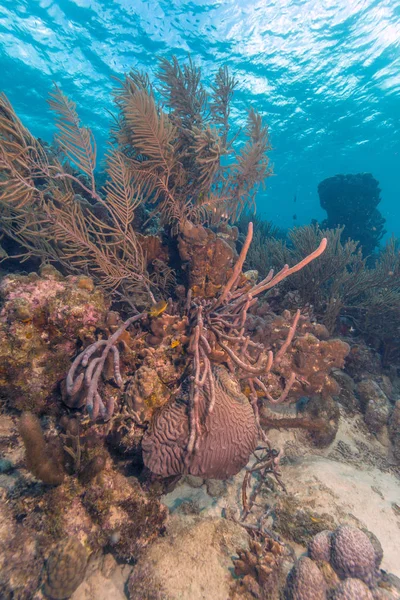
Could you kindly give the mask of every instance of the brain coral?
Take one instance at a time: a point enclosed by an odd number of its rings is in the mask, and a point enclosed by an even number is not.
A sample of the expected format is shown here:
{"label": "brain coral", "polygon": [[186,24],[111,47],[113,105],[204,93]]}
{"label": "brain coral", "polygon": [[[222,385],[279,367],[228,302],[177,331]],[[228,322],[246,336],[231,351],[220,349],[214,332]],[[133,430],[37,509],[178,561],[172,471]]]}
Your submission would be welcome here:
{"label": "brain coral", "polygon": [[333,595],[332,600],[375,600],[371,592],[367,586],[363,582],[358,579],[349,578],[339,584]]}
{"label": "brain coral", "polygon": [[326,600],[327,596],[327,587],[322,574],[317,565],[309,557],[301,557],[295,564],[289,574],[286,582],[285,597],[286,600]]}
{"label": "brain coral", "polygon": [[332,537],[331,563],[334,568],[342,578],[351,577],[360,579],[370,586],[373,585],[376,578],[376,556],[374,548],[370,540],[367,535],[357,528],[348,525],[344,525],[337,528]]}
{"label": "brain coral", "polygon": [[316,561],[321,561],[330,562],[331,548],[331,541],[332,531],[324,530],[314,536],[314,537],[309,544],[308,549],[309,554],[312,559]]}
{"label": "brain coral", "polygon": [[215,367],[214,372],[216,391],[216,399],[214,409],[210,414],[206,412],[207,403],[204,395],[200,399],[200,433],[198,447],[192,455],[188,456],[186,450],[188,439],[188,419],[187,390],[183,391],[180,397],[166,404],[155,414],[150,426],[143,439],[142,447],[144,463],[154,473],[165,477],[186,473],[207,478],[222,479],[231,477],[247,464],[251,452],[256,448],[258,429],[253,411],[246,396],[241,393],[239,385],[223,367]]}

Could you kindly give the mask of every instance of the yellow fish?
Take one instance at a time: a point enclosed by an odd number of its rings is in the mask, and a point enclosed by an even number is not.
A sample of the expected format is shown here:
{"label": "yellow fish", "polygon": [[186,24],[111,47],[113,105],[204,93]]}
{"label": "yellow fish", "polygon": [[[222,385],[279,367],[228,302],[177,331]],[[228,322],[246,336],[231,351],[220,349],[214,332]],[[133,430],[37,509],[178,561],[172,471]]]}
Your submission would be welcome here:
{"label": "yellow fish", "polygon": [[166,309],[168,305],[168,304],[165,300],[161,300],[155,304],[150,308],[149,313],[148,313],[150,317],[157,317],[163,313]]}
{"label": "yellow fish", "polygon": [[171,341],[170,347],[173,348],[178,347],[176,346],[180,345],[180,340],[176,339],[175,339]]}

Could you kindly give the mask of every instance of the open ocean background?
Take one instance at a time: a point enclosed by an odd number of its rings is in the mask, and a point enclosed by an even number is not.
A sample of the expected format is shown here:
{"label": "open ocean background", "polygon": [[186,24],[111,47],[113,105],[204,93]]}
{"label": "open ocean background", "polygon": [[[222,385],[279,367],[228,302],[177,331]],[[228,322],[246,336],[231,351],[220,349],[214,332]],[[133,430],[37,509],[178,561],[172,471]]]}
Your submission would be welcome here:
{"label": "open ocean background", "polygon": [[281,227],[310,223],[311,218],[324,219],[325,213],[319,206],[317,186],[322,179],[340,173],[371,172],[380,183],[382,199],[379,209],[387,220],[386,229],[400,237],[400,0],[197,0],[190,2],[179,0],[0,0],[0,89],[7,94],[17,113],[36,136],[50,141],[53,133],[52,116],[45,102],[54,80],[76,104],[83,122],[94,130],[100,158],[106,147],[113,78],[135,66],[154,72],[157,57],[175,55],[184,59],[189,52],[197,64],[203,66],[205,79],[226,63],[239,81],[232,112],[233,118],[241,125],[250,104],[263,114],[269,126],[274,151],[270,154],[275,173],[257,198],[258,212]]}

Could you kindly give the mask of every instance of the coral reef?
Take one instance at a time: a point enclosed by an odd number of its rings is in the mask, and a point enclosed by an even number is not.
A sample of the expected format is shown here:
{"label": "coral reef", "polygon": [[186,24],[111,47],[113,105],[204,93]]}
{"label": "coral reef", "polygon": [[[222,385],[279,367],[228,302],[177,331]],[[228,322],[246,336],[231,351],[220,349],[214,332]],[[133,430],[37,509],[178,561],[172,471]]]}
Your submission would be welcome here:
{"label": "coral reef", "polygon": [[381,598],[397,598],[397,593],[393,584],[388,582],[385,573],[378,570],[382,556],[382,550],[379,544],[376,550],[370,541],[370,537],[376,541],[370,532],[364,532],[354,526],[343,525],[332,531],[322,531],[311,540],[308,546],[309,557],[302,557],[295,564],[288,576],[285,591],[287,600],[313,598],[344,600],[377,600]]}
{"label": "coral reef", "polygon": [[[250,223],[246,240],[230,277],[217,299],[201,303],[189,293],[188,302],[188,321],[190,328],[188,351],[193,355],[191,375],[187,387],[181,386],[187,394],[187,400],[181,395],[163,407],[153,420],[143,444],[145,464],[164,476],[186,473],[223,479],[224,468],[228,476],[235,474],[247,461],[257,442],[258,415],[256,387],[273,403],[281,403],[285,401],[296,379],[296,372],[286,372],[285,386],[277,398],[273,398],[267,388],[267,379],[274,363],[279,366],[294,336],[300,315],[296,314],[292,324],[287,331],[286,338],[274,357],[272,350],[267,351],[264,345],[250,340],[249,336],[245,336],[247,313],[251,306],[257,302],[256,296],[270,288],[317,257],[325,250],[325,240],[314,252],[290,269],[285,267],[274,277],[272,273],[263,281],[250,287],[238,288],[241,270],[252,238],[252,224]],[[232,438],[232,444],[217,446],[224,449],[224,455],[209,452],[211,447],[215,447],[209,436],[214,435],[219,442],[227,430]],[[248,381],[253,412],[239,392],[237,381],[241,378]],[[228,379],[226,372],[212,366],[212,362],[227,362],[232,373]],[[243,447],[242,457],[237,454],[237,447]],[[164,432],[176,432],[171,439]],[[225,426],[230,414],[230,429]],[[221,384],[227,393],[222,394]],[[231,403],[232,395],[237,403]],[[189,407],[189,417],[185,406]],[[232,375],[236,371],[236,380]]]}
{"label": "coral reef", "polygon": [[[132,343],[142,354],[156,371],[161,381],[171,380],[171,365],[175,374],[175,381],[171,381],[176,390],[169,401],[153,401],[157,379],[150,385],[145,384],[145,364],[141,364],[128,389],[128,396],[133,393],[130,407],[151,419],[143,441],[144,464],[157,474],[165,476],[187,473],[215,478],[223,478],[234,474],[244,466],[256,446],[259,433],[258,402],[260,397],[273,404],[282,403],[294,394],[300,395],[306,389],[325,395],[336,382],[327,375],[334,365],[341,366],[348,347],[338,340],[319,342],[297,312],[292,322],[290,313],[286,313],[277,326],[265,323],[263,329],[270,331],[270,346],[251,338],[254,314],[249,312],[257,302],[256,297],[317,258],[325,250],[325,240],[308,256],[291,268],[285,267],[273,277],[272,273],[259,283],[251,283],[240,273],[253,235],[251,222],[247,237],[229,278],[216,298],[204,299],[195,295],[192,288],[180,301],[157,304],[147,313],[138,313],[118,326],[108,340],[100,340],[86,347],[74,360],[66,380],[67,403],[76,407],[76,397],[82,395],[93,421],[99,416],[106,420],[112,417],[114,402],[107,406],[100,397],[99,386],[111,350],[113,357],[113,378],[120,388],[123,384],[120,368],[120,354],[116,344],[132,324],[138,327],[129,334]],[[300,331],[308,332],[304,337],[295,335],[300,321]],[[239,391],[241,379],[249,400]],[[143,405],[143,400],[149,410],[163,404],[153,415]],[[140,341],[146,331],[147,348]],[[186,360],[175,360],[184,350]],[[219,454],[214,451],[215,446],[224,450]],[[325,330],[313,326],[323,336]],[[207,232],[205,228],[197,226],[197,231]],[[222,362],[230,369],[229,376]]]}
{"label": "coral reef", "polygon": [[0,597],[6,600],[29,600],[34,597],[35,591],[39,588],[44,561],[43,536],[39,530],[35,535],[23,522],[16,521],[10,502],[6,503],[6,498],[2,497],[0,503]]}
{"label": "coral reef", "polygon": [[[19,477],[7,500],[5,519],[3,524],[8,526],[0,540],[0,559],[1,563],[0,589],[3,597],[9,599],[16,598],[31,599],[40,584],[40,575],[47,556],[45,591],[50,598],[66,598],[81,581],[88,555],[97,553],[108,547],[119,560],[131,562],[137,559],[142,551],[163,531],[167,517],[167,511],[157,499],[144,492],[137,481],[128,479],[114,469],[109,458],[104,466],[104,448],[100,464],[101,470],[89,457],[95,452],[98,456],[98,448],[87,449],[82,445],[81,468],[78,475],[66,475],[59,486],[45,488],[23,477]],[[60,544],[57,548],[53,553],[54,544]],[[26,590],[25,596],[18,590]]]}
{"label": "coral reef", "polygon": [[[367,584],[374,594],[381,581],[379,544],[367,533],[346,525],[337,529],[333,518],[302,505],[294,496],[279,494],[283,452],[274,448],[265,431],[275,428],[301,428],[319,450],[332,443],[338,429],[340,384],[348,391],[344,402],[355,411],[362,407],[368,427],[382,440],[386,432],[396,448],[399,429],[394,387],[362,342],[357,355],[351,334],[346,341],[331,336],[346,307],[346,318],[365,324],[372,306],[395,316],[399,263],[395,242],[389,244],[374,268],[368,266],[354,242],[340,243],[341,230],[323,232],[314,226],[291,232],[292,247],[277,239],[279,233],[248,216],[259,184],[270,175],[268,130],[254,110],[249,112],[247,129],[236,138],[229,128],[229,102],[236,84],[226,69],[219,69],[209,94],[200,82],[200,71],[190,61],[182,68],[175,58],[162,61],[154,87],[147,76],[133,70],[114,93],[117,111],[103,185],[95,177],[96,146],[90,131],[81,125],[74,104],[57,88],[49,104],[56,115],[57,136],[55,149],[33,138],[20,122],[5,97],[0,98],[0,220],[7,248],[12,245],[30,261],[45,260],[38,275],[7,275],[0,283],[0,394],[11,429],[1,443],[16,452],[16,460],[0,464],[6,476],[0,509],[9,528],[0,527],[0,594],[8,600],[27,600],[43,593],[56,600],[69,597],[84,578],[88,561],[96,560],[106,548],[116,560],[133,565],[127,589],[132,598],[204,598],[197,574],[204,573],[215,600],[241,597],[267,600],[327,598],[327,594],[355,595],[350,586]],[[193,517],[204,509],[198,499],[184,498],[172,519],[159,497],[174,492],[182,475],[217,509],[231,500],[233,477],[253,458],[240,481],[243,509],[239,521]],[[309,554],[295,564],[285,586],[285,576],[293,561],[279,534],[302,544],[310,543]],[[251,523],[252,509],[266,512],[257,524]],[[268,249],[275,249],[268,264],[261,264]],[[229,572],[236,549],[234,584]],[[349,374],[341,370],[350,351]],[[267,519],[273,520],[272,531],[262,528]],[[375,329],[374,333],[381,342],[389,337]],[[273,509],[263,495],[275,495]],[[233,224],[244,211],[239,228]],[[325,313],[324,325],[315,319]]]}
{"label": "coral reef", "polygon": [[0,323],[0,397],[11,407],[21,410],[28,410],[39,414],[44,412],[65,372],[79,344],[86,344],[94,340],[96,329],[104,323],[108,306],[103,294],[99,289],[94,289],[91,280],[75,277],[64,278],[52,267],[44,266],[38,275],[34,273],[27,275],[8,275],[1,280],[0,289],[1,302]]}
{"label": "coral reef", "polygon": [[[317,225],[296,228],[288,232],[288,241],[272,238],[266,240],[265,249],[268,259],[260,273],[262,277],[268,270],[282,264],[298,260],[318,244],[322,238],[327,238],[327,249],[318,261],[313,262],[280,285],[280,294],[273,299],[275,310],[285,307],[293,309],[306,307],[319,321],[325,325],[331,334],[336,333],[357,335],[380,353],[384,366],[398,360],[398,347],[394,334],[400,323],[399,302],[400,287],[399,283],[400,267],[400,255],[397,241],[391,238],[377,256],[367,264],[354,240],[341,241],[343,228],[321,230]],[[253,268],[252,264],[248,263],[249,268]]]}
{"label": "coral reef", "polygon": [[[154,244],[135,229],[135,218],[140,209],[159,213],[163,225],[173,225],[174,236],[182,230],[182,250],[184,254],[185,236],[193,224],[235,220],[245,208],[254,207],[254,196],[259,186],[271,173],[267,153],[270,148],[267,128],[253,109],[249,110],[245,132],[238,141],[229,126],[230,103],[236,83],[226,67],[219,69],[209,92],[201,82],[201,71],[190,61],[182,68],[175,57],[159,61],[158,84],[153,87],[147,74],[135,70],[126,76],[113,94],[118,112],[107,157],[106,182],[100,189],[95,180],[96,144],[91,131],[80,123],[75,104],[56,87],[51,95],[50,106],[56,116],[57,152],[51,152],[23,126],[4,95],[0,99],[0,181],[1,225],[6,235],[20,245],[30,257],[35,256],[60,264],[68,272],[85,272],[130,305],[145,305],[168,291],[172,273],[163,255],[154,256]],[[232,251],[220,238],[206,250],[215,256],[214,266],[221,265]],[[218,286],[216,271],[211,277]],[[229,159],[221,164],[221,156]],[[200,239],[205,231],[199,230]]]}
{"label": "coral reef", "polygon": [[345,239],[350,238],[360,242],[364,256],[370,256],[378,246],[380,241],[386,232],[384,228],[385,220],[377,208],[381,200],[379,182],[369,173],[357,173],[359,174],[338,175],[323,180],[318,186],[318,191],[321,207],[327,211],[327,218],[321,226],[334,229],[339,226],[344,226]]}

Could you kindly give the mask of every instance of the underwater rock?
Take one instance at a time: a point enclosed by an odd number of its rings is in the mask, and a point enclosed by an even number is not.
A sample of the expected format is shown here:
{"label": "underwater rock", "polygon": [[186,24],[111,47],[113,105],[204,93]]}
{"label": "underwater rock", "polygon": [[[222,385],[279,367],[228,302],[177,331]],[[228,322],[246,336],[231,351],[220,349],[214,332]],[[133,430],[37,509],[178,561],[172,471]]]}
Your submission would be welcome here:
{"label": "underwater rock", "polygon": [[373,376],[380,376],[382,372],[382,360],[378,352],[369,347],[365,342],[361,342],[355,345],[352,345],[346,360],[345,371],[356,381]]}
{"label": "underwater rock", "polygon": [[190,475],[185,476],[185,481],[190,487],[195,488],[201,488],[204,483],[204,479],[202,477],[198,477]]}
{"label": "underwater rock", "polygon": [[222,518],[204,518],[192,516],[174,515],[170,520],[165,537],[160,538],[147,548],[134,567],[128,583],[128,595],[131,600],[190,600],[206,600],[211,597],[215,600],[225,600],[229,599],[232,580],[230,570],[232,566],[231,556],[236,554],[238,548],[243,549],[248,547],[248,534],[240,525]]}
{"label": "underwater rock", "polygon": [[44,591],[45,595],[53,600],[64,600],[70,597],[82,582],[84,578],[86,570],[88,558],[87,552],[82,544],[76,538],[72,537],[62,541],[54,548],[49,557],[46,564],[46,577],[44,585]]}
{"label": "underwater rock", "polygon": [[21,523],[17,523],[10,506],[2,497],[0,503],[0,599],[5,600],[31,600],[40,583],[40,578],[43,567],[44,558],[41,549],[41,535],[30,531]]}
{"label": "underwater rock", "polygon": [[206,482],[206,486],[207,492],[210,496],[214,498],[218,498],[224,496],[227,492],[226,485],[225,481],[218,480],[214,479],[207,479]]}
{"label": "underwater rock", "polygon": [[386,395],[375,381],[371,379],[365,379],[357,384],[357,391],[364,414],[364,419],[370,431],[376,435],[380,433],[383,428],[387,425],[391,411],[391,405]]}
{"label": "underwater rock", "polygon": [[322,574],[317,565],[309,557],[301,557],[295,564],[289,574],[287,579],[285,593],[285,600],[326,600],[327,596],[327,586]]}
{"label": "underwater rock", "polygon": [[[303,418],[310,421],[310,425],[308,431],[308,437],[316,447],[323,448],[332,443],[336,436],[339,425],[340,413],[339,408],[334,399],[330,396],[321,397],[317,396],[313,396],[300,406],[298,412]],[[320,427],[316,426],[320,423]]]}
{"label": "underwater rock", "polygon": [[384,555],[384,552],[380,541],[376,535],[372,532],[367,529],[361,529],[361,530],[369,539],[374,549],[375,555],[375,563],[378,570],[380,566]]}
{"label": "underwater rock", "polygon": [[374,597],[369,589],[361,580],[354,578],[349,578],[342,582],[341,582],[334,592],[331,600],[374,600]]}
{"label": "underwater rock", "polygon": [[374,548],[367,535],[357,528],[349,525],[344,525],[337,528],[332,536],[331,564],[337,572],[342,578],[353,577],[361,580],[371,587],[375,583],[377,575],[376,564],[376,556]]}
{"label": "underwater rock", "polygon": [[400,400],[397,400],[394,406],[392,414],[390,418],[389,425],[389,433],[390,439],[392,443],[393,455],[400,464]]}
{"label": "underwater rock", "polygon": [[344,371],[337,369],[335,369],[332,374],[332,375],[337,382],[339,386],[339,392],[336,397],[339,403],[345,408],[347,412],[351,415],[355,414],[359,409],[359,402],[355,394],[356,385],[353,379]]}
{"label": "underwater rock", "polygon": [[47,265],[41,269],[40,275],[33,273],[29,275],[9,275],[3,278],[0,284],[1,307],[0,318],[0,397],[5,398],[8,405],[19,410],[27,410],[39,414],[44,411],[46,404],[57,385],[63,378],[69,367],[71,358],[77,350],[77,343],[93,341],[96,328],[103,323],[108,306],[103,294],[100,290],[87,285],[81,286],[82,279],[78,277],[64,277],[51,266]]}
{"label": "underwater rock", "polygon": [[207,402],[202,392],[200,396],[199,420],[201,431],[199,437],[198,446],[192,455],[188,456],[186,451],[189,435],[187,401],[184,396],[167,403],[156,412],[144,437],[142,443],[144,464],[154,473],[165,477],[173,475],[186,474],[215,479],[226,479],[238,473],[248,462],[251,452],[257,447],[258,429],[253,410],[246,396],[241,393],[239,385],[223,367],[214,367],[216,398],[214,409],[211,414],[207,412]]}
{"label": "underwater rock", "polygon": [[98,454],[93,457],[82,469],[79,474],[79,479],[82,484],[86,485],[101,473],[104,469],[106,465],[106,458],[103,454]]}
{"label": "underwater rock", "polygon": [[[33,482],[25,477],[21,478],[13,490],[6,517],[7,529],[3,547],[0,529],[0,598],[2,589],[13,590],[25,585],[31,591],[37,588],[45,557],[53,545],[61,540],[74,539],[85,547],[88,552],[97,553],[107,547],[120,560],[128,562],[136,560],[144,549],[163,531],[168,515],[167,509],[152,495],[145,493],[135,478],[128,479],[117,472],[108,458],[104,469],[83,486],[82,478],[67,475],[61,485],[49,488]],[[80,460],[85,474],[85,465],[91,464],[91,451],[98,453],[97,447],[88,451],[82,443]],[[21,584],[16,567],[20,563],[27,573],[27,578]],[[54,587],[60,578],[55,577],[54,581],[50,578],[49,583]],[[11,600],[20,596],[3,595]],[[59,598],[53,591],[51,597]],[[33,591],[26,599],[33,598]],[[15,527],[9,527],[15,522]]]}
{"label": "underwater rock", "polygon": [[102,546],[109,545],[117,558],[129,562],[137,559],[142,550],[161,533],[164,529],[168,514],[168,509],[155,498],[145,493],[135,480],[129,481],[121,475],[111,470],[102,471],[101,482],[92,484],[84,493],[82,497],[83,506],[97,527],[97,540]]}

